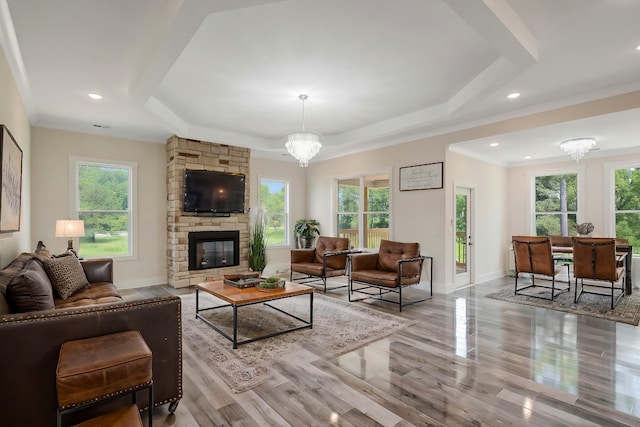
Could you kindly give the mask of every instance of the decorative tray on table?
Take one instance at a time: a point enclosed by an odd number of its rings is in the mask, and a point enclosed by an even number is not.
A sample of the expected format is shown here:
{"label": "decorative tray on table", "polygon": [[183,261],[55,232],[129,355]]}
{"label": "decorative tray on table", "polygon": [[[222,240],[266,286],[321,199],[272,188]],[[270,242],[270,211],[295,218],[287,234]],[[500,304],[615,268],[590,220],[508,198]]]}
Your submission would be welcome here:
{"label": "decorative tray on table", "polygon": [[224,283],[227,285],[243,289],[241,288],[255,287],[255,285],[265,281],[259,277],[259,272],[251,272],[249,273],[243,273],[228,275],[224,275]]}

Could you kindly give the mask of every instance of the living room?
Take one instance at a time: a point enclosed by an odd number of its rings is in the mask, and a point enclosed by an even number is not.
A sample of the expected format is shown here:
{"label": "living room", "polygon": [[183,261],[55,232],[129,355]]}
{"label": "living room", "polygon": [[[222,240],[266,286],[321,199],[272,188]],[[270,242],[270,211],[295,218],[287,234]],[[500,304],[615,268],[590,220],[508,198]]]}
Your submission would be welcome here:
{"label": "living room", "polygon": [[[259,205],[258,183],[261,176],[282,179],[289,183],[289,216],[291,223],[300,218],[315,218],[320,222],[322,234],[333,235],[336,231],[336,179],[387,172],[391,178],[391,239],[401,241],[418,241],[423,254],[434,257],[434,292],[443,296],[456,290],[453,228],[456,187],[471,188],[474,195],[474,224],[477,231],[473,240],[473,284],[504,277],[509,267],[510,237],[515,234],[535,234],[532,218],[532,177],[539,174],[576,172],[580,180],[580,220],[593,222],[597,235],[610,235],[612,231],[607,168],[615,164],[640,163],[640,151],[637,147],[608,152],[604,150],[591,152],[577,163],[555,146],[557,153],[549,159],[507,165],[494,161],[489,147],[484,157],[451,147],[466,142],[482,143],[494,137],[515,137],[514,133],[551,126],[561,121],[570,122],[623,112],[636,113],[640,107],[640,94],[636,83],[631,82],[614,94],[592,91],[586,97],[574,96],[568,105],[550,105],[544,109],[522,109],[518,115],[500,114],[492,122],[469,121],[464,128],[446,127],[407,138],[400,136],[372,139],[366,149],[359,150],[327,144],[331,154],[314,159],[303,169],[290,157],[284,157],[284,130],[278,153],[257,149],[251,151],[248,176],[249,208],[256,209]],[[74,198],[72,161],[81,159],[136,163],[134,256],[115,261],[114,280],[121,290],[167,284],[167,139],[133,138],[85,123],[86,132],[77,131],[78,123],[67,127],[52,122],[38,121],[38,111],[32,99],[26,97],[8,57],[16,55],[4,42],[0,59],[0,90],[4,101],[0,106],[0,122],[8,127],[23,152],[22,175],[22,205],[20,231],[0,235],[0,264],[5,265],[21,252],[34,250],[37,240],[43,240],[53,253],[63,253],[67,245],[66,239],[55,236],[55,221],[72,215]],[[443,188],[423,191],[399,191],[400,168],[443,161]],[[276,263],[288,262],[293,243],[292,239],[288,245],[268,249],[268,261]],[[190,136],[193,140],[231,145],[230,140],[199,138],[195,132]],[[294,118],[298,127],[299,112],[296,108]],[[634,277],[640,270],[634,264]],[[309,125],[313,116],[307,115]]]}

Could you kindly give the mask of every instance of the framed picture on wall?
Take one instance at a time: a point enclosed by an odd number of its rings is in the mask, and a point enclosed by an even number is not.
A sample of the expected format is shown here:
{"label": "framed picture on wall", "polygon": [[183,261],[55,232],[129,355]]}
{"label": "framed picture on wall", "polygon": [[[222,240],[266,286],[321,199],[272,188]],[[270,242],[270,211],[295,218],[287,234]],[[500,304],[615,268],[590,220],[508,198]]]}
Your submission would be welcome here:
{"label": "framed picture on wall", "polygon": [[443,189],[443,162],[436,162],[434,163],[424,164],[399,168],[400,191],[424,190],[431,189]]}
{"label": "framed picture on wall", "polygon": [[22,167],[23,152],[13,137],[8,128],[4,125],[0,125],[0,155],[1,159],[0,166],[0,232],[12,232],[20,230],[21,207]]}

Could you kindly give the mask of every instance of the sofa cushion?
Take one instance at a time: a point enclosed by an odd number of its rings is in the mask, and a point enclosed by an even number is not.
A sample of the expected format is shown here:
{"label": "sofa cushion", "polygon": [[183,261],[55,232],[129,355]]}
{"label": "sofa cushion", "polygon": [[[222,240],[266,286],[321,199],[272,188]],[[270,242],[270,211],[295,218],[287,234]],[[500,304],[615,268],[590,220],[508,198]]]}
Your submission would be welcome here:
{"label": "sofa cushion", "polygon": [[97,305],[123,302],[124,300],[117,289],[112,283],[106,282],[99,282],[95,283],[91,283],[90,286],[85,287],[77,291],[66,299],[54,298],[55,309],[74,308]]}
{"label": "sofa cushion", "polygon": [[74,256],[66,256],[64,257],[44,260],[44,267],[54,288],[57,292],[61,299],[65,300],[74,293],[89,284],[79,259]]}
{"label": "sofa cushion", "polygon": [[7,286],[6,291],[7,300],[13,312],[27,312],[54,309],[53,292],[51,283],[47,275],[38,262],[35,259],[28,262],[25,266],[24,270],[13,277]]}

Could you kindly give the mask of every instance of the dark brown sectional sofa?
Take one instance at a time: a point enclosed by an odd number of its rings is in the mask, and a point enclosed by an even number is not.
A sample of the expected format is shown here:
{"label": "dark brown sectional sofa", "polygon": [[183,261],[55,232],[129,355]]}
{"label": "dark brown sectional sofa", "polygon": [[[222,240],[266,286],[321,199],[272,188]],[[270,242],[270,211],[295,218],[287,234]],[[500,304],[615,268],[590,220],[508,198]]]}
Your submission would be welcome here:
{"label": "dark brown sectional sofa", "polygon": [[[160,297],[124,302],[113,282],[113,261],[109,259],[86,260],[81,263],[88,285],[64,299],[53,293],[53,309],[47,295],[42,295],[43,287],[23,287],[24,282],[32,283],[41,271],[33,262],[43,263],[40,254],[23,253],[0,272],[0,425],[13,426],[56,426],[57,397],[55,376],[59,349],[63,342],[132,330],[139,330],[152,352],[154,391],[153,396],[154,406],[169,404],[169,411],[174,411],[182,394],[182,350],[181,303],[179,297]],[[101,412],[130,401],[128,396],[88,410],[93,413]],[[65,418],[65,422],[73,423],[89,414],[79,413]],[[148,407],[147,393],[139,393],[138,402],[140,407]],[[32,304],[37,308],[48,306],[47,310],[25,311]],[[11,290],[7,299],[7,287]]]}

